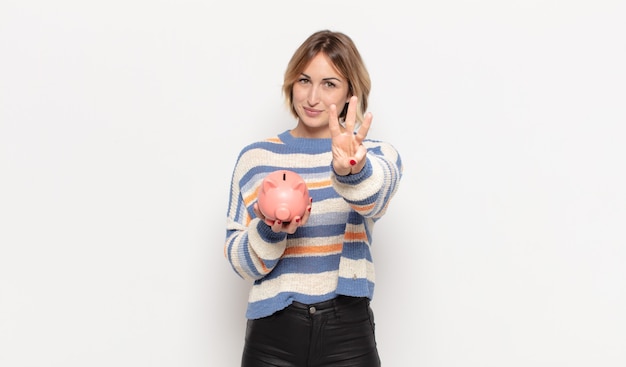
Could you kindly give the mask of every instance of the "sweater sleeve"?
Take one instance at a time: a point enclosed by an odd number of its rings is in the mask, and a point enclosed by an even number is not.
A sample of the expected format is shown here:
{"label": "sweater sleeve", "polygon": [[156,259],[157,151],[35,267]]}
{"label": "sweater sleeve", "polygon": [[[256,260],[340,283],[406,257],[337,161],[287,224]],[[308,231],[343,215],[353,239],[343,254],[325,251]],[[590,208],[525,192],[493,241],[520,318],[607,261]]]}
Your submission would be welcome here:
{"label": "sweater sleeve", "polygon": [[286,233],[274,233],[270,227],[254,215],[252,206],[256,200],[256,190],[246,189],[241,187],[255,186],[243,178],[250,175],[248,170],[243,169],[246,165],[241,165],[239,159],[232,177],[226,225],[226,238],[224,246],[224,254],[234,270],[241,278],[252,280],[256,280],[265,276],[276,266],[286,247]]}
{"label": "sweater sleeve", "polygon": [[367,144],[367,161],[360,173],[343,176],[333,174],[331,178],[334,188],[354,210],[364,217],[372,218],[376,220],[384,215],[391,200],[398,188],[402,174],[403,166],[399,153],[392,145],[382,142],[369,140]]}

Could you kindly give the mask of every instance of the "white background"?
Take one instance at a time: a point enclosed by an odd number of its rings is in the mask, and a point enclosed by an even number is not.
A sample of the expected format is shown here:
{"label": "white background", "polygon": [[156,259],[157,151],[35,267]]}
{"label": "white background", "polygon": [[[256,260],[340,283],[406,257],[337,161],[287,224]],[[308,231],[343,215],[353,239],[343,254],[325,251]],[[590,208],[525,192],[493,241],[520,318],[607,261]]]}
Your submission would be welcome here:
{"label": "white background", "polygon": [[373,78],[370,110],[375,115],[370,137],[390,141],[401,153],[406,169],[401,188],[373,237],[378,280],[374,303],[379,347],[384,366],[466,367],[587,366],[626,366],[626,186],[624,132],[626,121],[626,4],[622,1],[455,0],[433,1],[195,1],[185,0],[33,1],[1,0],[0,9],[0,361],[1,367],[62,366],[238,366],[243,340],[248,284],[236,276],[222,255],[228,187],[236,155],[245,144],[291,128],[294,123],[284,107],[280,89],[285,66],[293,51],[310,33],[325,28],[347,32],[361,50]]}

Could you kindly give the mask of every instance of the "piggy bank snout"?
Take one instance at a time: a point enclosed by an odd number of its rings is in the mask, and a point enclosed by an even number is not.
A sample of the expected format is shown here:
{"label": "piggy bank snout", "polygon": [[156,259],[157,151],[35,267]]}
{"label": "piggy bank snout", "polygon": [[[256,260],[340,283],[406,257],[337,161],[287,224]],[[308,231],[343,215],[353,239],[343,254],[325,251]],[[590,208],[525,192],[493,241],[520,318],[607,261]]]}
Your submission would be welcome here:
{"label": "piggy bank snout", "polygon": [[280,170],[268,174],[264,179],[258,191],[258,203],[259,209],[266,219],[272,222],[277,219],[285,222],[289,222],[296,216],[303,215],[309,202],[309,193],[305,181],[297,173],[286,170]]}
{"label": "piggy bank snout", "polygon": [[280,220],[286,222],[291,220],[290,210],[286,207],[282,206],[278,208],[277,208],[275,212],[275,217]]}

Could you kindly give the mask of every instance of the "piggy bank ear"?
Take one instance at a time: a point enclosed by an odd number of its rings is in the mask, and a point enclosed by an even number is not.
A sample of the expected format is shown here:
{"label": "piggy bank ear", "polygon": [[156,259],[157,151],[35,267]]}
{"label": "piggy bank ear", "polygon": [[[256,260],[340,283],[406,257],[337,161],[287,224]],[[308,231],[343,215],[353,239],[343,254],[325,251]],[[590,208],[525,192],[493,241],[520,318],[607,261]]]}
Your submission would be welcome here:
{"label": "piggy bank ear", "polygon": [[303,182],[299,182],[299,183],[295,185],[293,189],[299,192],[303,194],[301,195],[305,195],[307,190],[306,184]]}
{"label": "piggy bank ear", "polygon": [[268,191],[277,187],[277,185],[272,178],[266,178],[263,182],[263,191],[267,192]]}

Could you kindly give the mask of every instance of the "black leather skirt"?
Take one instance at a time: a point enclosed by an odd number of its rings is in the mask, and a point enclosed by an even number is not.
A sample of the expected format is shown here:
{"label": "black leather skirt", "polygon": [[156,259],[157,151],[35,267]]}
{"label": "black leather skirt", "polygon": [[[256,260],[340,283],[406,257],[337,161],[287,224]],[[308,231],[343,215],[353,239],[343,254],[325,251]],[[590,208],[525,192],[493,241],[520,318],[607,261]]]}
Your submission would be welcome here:
{"label": "black leather skirt", "polygon": [[329,301],[308,305],[296,302],[283,310],[264,318],[247,321],[246,336],[241,367],[323,367],[327,366],[338,367],[380,367],[380,361],[376,345],[374,317],[368,298],[340,296]]}

